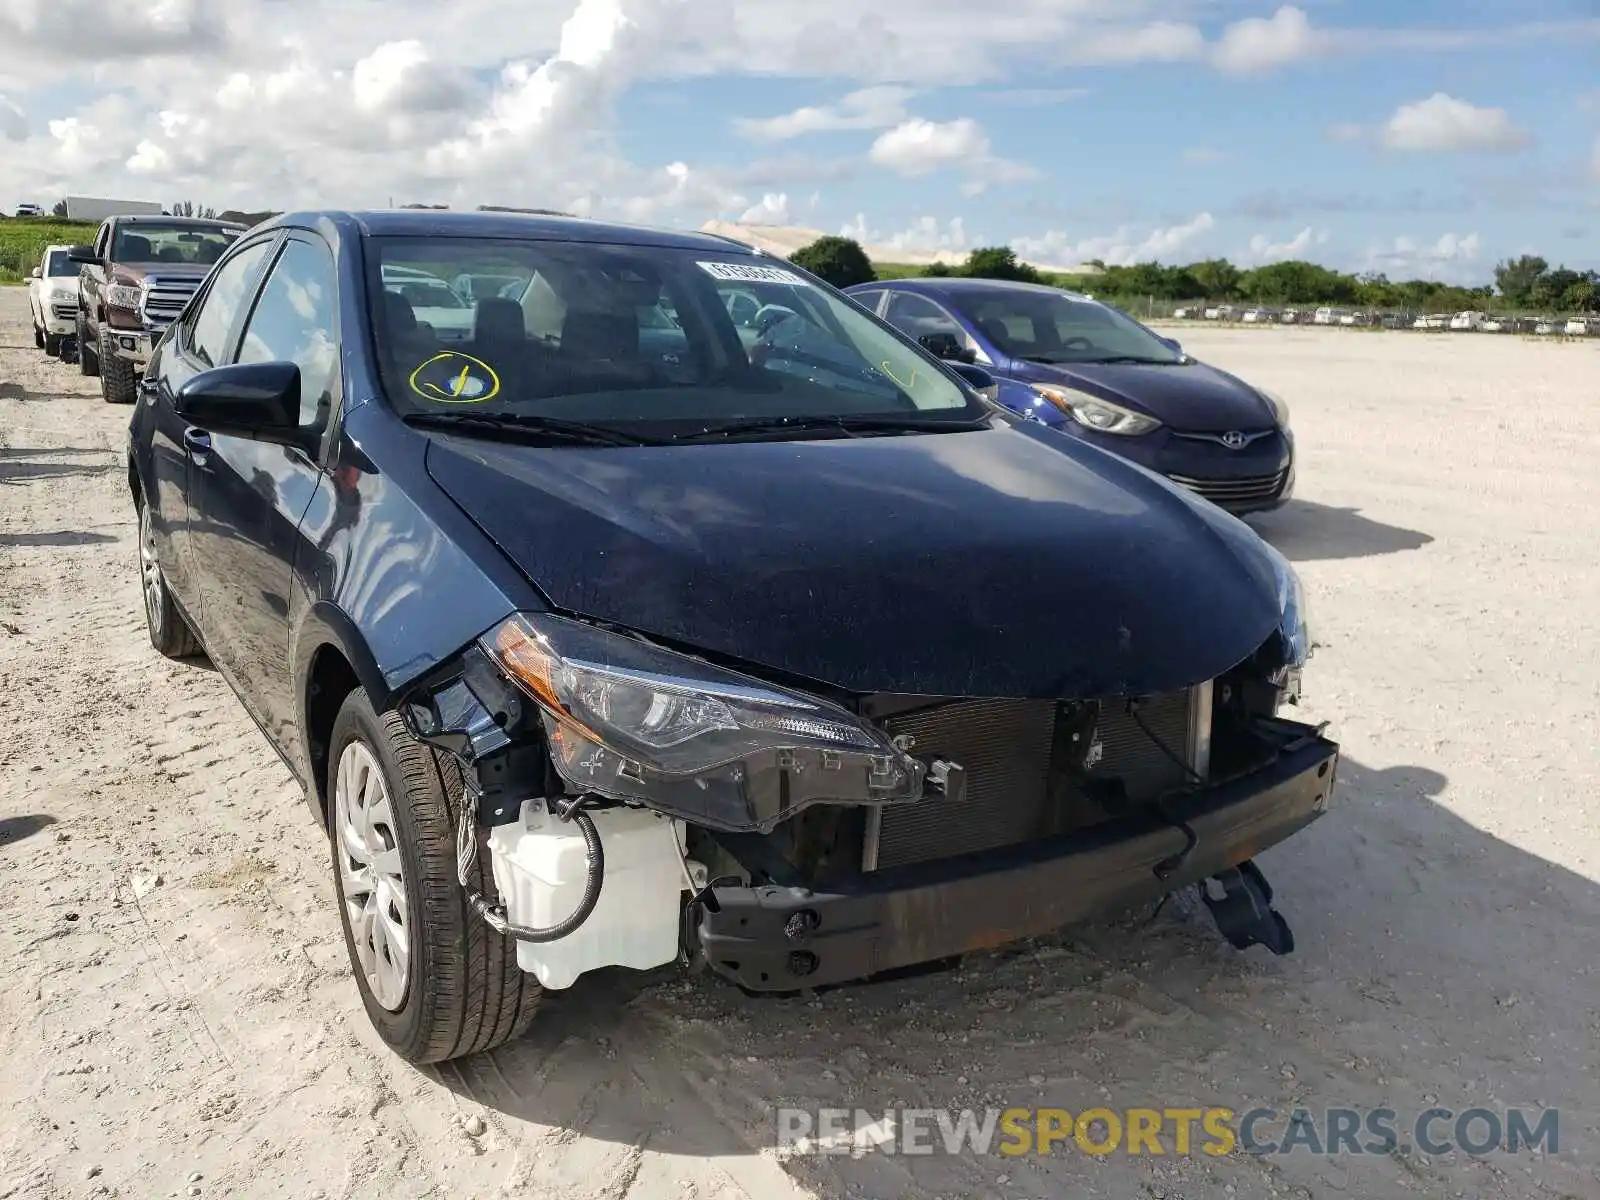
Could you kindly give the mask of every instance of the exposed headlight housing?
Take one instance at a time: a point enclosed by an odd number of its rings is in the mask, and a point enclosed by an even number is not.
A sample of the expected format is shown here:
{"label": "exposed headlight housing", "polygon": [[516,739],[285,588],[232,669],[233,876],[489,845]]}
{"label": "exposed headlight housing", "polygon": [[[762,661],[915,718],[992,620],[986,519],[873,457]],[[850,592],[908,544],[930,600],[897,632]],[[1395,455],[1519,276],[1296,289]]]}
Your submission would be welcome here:
{"label": "exposed headlight housing", "polygon": [[1285,646],[1286,668],[1297,669],[1304,665],[1312,650],[1312,644],[1306,595],[1297,573],[1285,557],[1273,547],[1263,541],[1262,545],[1273,567],[1280,610],[1280,622],[1278,631]]}
{"label": "exposed headlight housing", "polygon": [[143,297],[142,289],[138,285],[124,284],[111,284],[105,288],[105,300],[108,307],[132,311],[136,311],[140,308]]}
{"label": "exposed headlight housing", "polygon": [[1280,397],[1274,393],[1258,388],[1257,393],[1273,408],[1276,425],[1281,429],[1287,431],[1290,427],[1290,411],[1286,402]]}
{"label": "exposed headlight housing", "polygon": [[1054,385],[1032,384],[1034,391],[1072,418],[1077,424],[1101,433],[1128,436],[1135,436],[1148,433],[1160,427],[1159,420],[1073,388]]}
{"label": "exposed headlight housing", "polygon": [[926,767],[897,748],[883,732],[844,709],[633,638],[548,614],[517,614],[481,638],[480,646],[510,679],[539,703],[555,769],[572,788],[613,799],[639,802],[697,824],[730,831],[768,830],[812,803],[882,804],[916,800],[922,795]]}

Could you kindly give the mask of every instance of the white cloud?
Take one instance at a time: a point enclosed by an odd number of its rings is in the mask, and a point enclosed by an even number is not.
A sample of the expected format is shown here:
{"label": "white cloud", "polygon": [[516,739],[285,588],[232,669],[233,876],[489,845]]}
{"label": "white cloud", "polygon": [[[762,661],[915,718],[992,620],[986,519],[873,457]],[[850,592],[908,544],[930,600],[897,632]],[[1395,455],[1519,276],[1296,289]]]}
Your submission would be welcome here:
{"label": "white cloud", "polygon": [[1461,235],[1448,231],[1432,243],[1421,243],[1409,236],[1396,237],[1390,244],[1369,248],[1363,270],[1383,272],[1393,279],[1418,278],[1460,283],[1473,282],[1474,264],[1482,247],[1477,231]]}
{"label": "white cloud", "polygon": [[907,118],[906,103],[915,93],[909,88],[886,85],[857,90],[846,95],[834,106],[803,107],[786,114],[768,118],[736,118],[733,125],[743,136],[760,141],[778,141],[818,132],[880,129],[895,125]]}
{"label": "white cloud", "polygon": [[22,141],[27,138],[29,130],[28,118],[25,110],[4,94],[0,94],[0,139],[12,141]]}
{"label": "white cloud", "polygon": [[[791,211],[789,205],[789,197],[784,193],[766,193],[760,201],[743,212],[738,219],[740,223],[776,225],[787,225],[791,223]],[[813,196],[810,207],[815,208],[817,197]]]}
{"label": "white cloud", "polygon": [[1212,50],[1212,60],[1219,69],[1230,74],[1249,74],[1263,72],[1314,55],[1324,44],[1302,9],[1284,5],[1269,18],[1250,18],[1230,24]]}
{"label": "white cloud", "polygon": [[1238,257],[1243,263],[1260,264],[1279,261],[1304,259],[1311,248],[1327,243],[1331,234],[1326,230],[1315,230],[1307,225],[1287,242],[1275,242],[1266,234],[1258,234],[1252,237],[1247,251]]}
{"label": "white cloud", "polygon": [[1521,149],[1531,142],[1530,134],[1514,124],[1505,109],[1476,106],[1442,92],[1437,92],[1426,99],[1399,107],[1380,131],[1381,144],[1392,151],[1461,151],[1506,152]]}
{"label": "white cloud", "polygon": [[920,178],[942,169],[957,168],[967,176],[962,192],[970,197],[980,194],[992,183],[1020,182],[1037,177],[1037,170],[1029,165],[1000,157],[991,152],[989,139],[978,122],[970,118],[959,118],[946,122],[935,122],[920,118],[912,118],[879,135],[868,151],[869,162],[908,178]]}
{"label": "white cloud", "polygon": [[943,252],[960,255],[982,244],[982,239],[969,237],[963,218],[955,217],[942,224],[934,217],[925,215],[918,218],[906,229],[896,232],[886,233],[870,228],[864,214],[858,213],[853,221],[840,229],[839,236],[852,238],[864,245],[892,251],[932,254]]}
{"label": "white cloud", "polygon": [[1180,62],[1202,57],[1206,47],[1203,35],[1193,24],[1160,21],[1143,25],[1107,29],[1070,40],[1061,49],[1062,61],[1075,64],[1113,65],[1146,62]]}
{"label": "white cloud", "polygon": [[1113,233],[1079,240],[1062,231],[1051,231],[1036,237],[1018,237],[1012,243],[1020,256],[1030,261],[1061,266],[1073,266],[1097,260],[1109,265],[1131,265],[1138,262],[1172,261],[1214,227],[1215,221],[1209,212],[1201,212],[1189,221],[1178,225],[1152,229],[1141,239],[1126,225]]}

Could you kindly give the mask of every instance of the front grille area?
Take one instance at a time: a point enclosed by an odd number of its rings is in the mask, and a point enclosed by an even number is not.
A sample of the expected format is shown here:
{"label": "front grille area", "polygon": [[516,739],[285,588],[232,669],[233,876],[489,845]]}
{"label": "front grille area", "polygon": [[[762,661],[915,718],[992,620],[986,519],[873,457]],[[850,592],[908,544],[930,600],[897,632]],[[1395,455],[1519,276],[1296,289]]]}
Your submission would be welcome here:
{"label": "front grille area", "polygon": [[76,303],[53,303],[50,307],[55,318],[61,320],[74,320],[79,312]]}
{"label": "front grille area", "polygon": [[[863,852],[864,868],[887,869],[1014,845],[1082,824],[1082,813],[1066,813],[1067,808],[1098,809],[1086,791],[1076,796],[1066,771],[1051,769],[1057,753],[1058,723],[1074,721],[1053,701],[975,700],[952,703],[887,719],[883,725],[892,733],[913,735],[912,753],[921,758],[943,758],[961,764],[966,773],[965,796],[957,802],[932,799],[870,812]],[[1128,711],[1126,700],[1103,700],[1093,734],[1101,757],[1084,772],[1091,784],[1121,780],[1120,790],[1133,805],[1183,784],[1190,753],[1192,692],[1186,690],[1140,701],[1139,715],[1149,734]],[[1178,758],[1176,762],[1149,736],[1153,734]]]}
{"label": "front grille area", "polygon": [[192,278],[151,276],[147,279],[144,306],[144,316],[149,323],[156,325],[166,324],[179,315],[203,280]]}
{"label": "front grille area", "polygon": [[1284,470],[1270,475],[1242,476],[1224,479],[1199,479],[1175,474],[1168,476],[1173,481],[1223,508],[1274,499],[1282,492],[1288,472]]}

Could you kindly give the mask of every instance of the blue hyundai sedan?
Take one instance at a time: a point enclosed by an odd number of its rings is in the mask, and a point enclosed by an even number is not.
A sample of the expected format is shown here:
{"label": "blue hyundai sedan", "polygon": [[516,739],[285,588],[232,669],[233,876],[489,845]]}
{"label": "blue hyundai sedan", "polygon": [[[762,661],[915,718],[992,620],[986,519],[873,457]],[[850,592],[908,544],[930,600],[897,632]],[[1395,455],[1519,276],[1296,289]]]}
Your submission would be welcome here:
{"label": "blue hyundai sedan", "polygon": [[1281,399],[1183,354],[1182,349],[1111,306],[1051,287],[999,280],[936,277],[870,283],[845,289],[859,302],[945,360],[978,364],[997,378],[999,401],[1012,409],[1116,453],[1169,478],[1236,515],[1269,511],[1290,500],[1295,482],[1294,448],[1287,407]]}

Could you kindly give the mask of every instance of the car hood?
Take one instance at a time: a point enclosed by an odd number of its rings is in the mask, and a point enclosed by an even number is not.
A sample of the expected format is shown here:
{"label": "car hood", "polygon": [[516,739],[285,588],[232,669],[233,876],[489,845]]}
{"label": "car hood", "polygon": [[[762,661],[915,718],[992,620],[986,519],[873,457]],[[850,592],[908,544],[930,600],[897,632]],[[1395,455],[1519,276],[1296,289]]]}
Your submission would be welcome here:
{"label": "car hood", "polygon": [[1064,384],[1148,414],[1179,431],[1227,432],[1232,430],[1251,431],[1273,427],[1274,411],[1254,389],[1230,374],[1192,360],[1182,364],[1162,366],[1131,364],[1019,364],[1018,376],[1033,382]]}
{"label": "car hood", "polygon": [[1138,467],[1051,430],[999,422],[994,429],[961,433],[666,447],[542,448],[433,434],[426,461],[431,476],[559,608],[757,667],[855,692],[953,696],[1083,697],[1164,692],[1213,678],[1256,651],[1280,620],[1275,573],[1261,542],[1249,528]]}
{"label": "car hood", "polygon": [[211,266],[206,264],[163,262],[115,262],[112,267],[113,274],[133,282],[142,281],[145,277],[153,275],[168,278],[201,280],[210,272]]}

